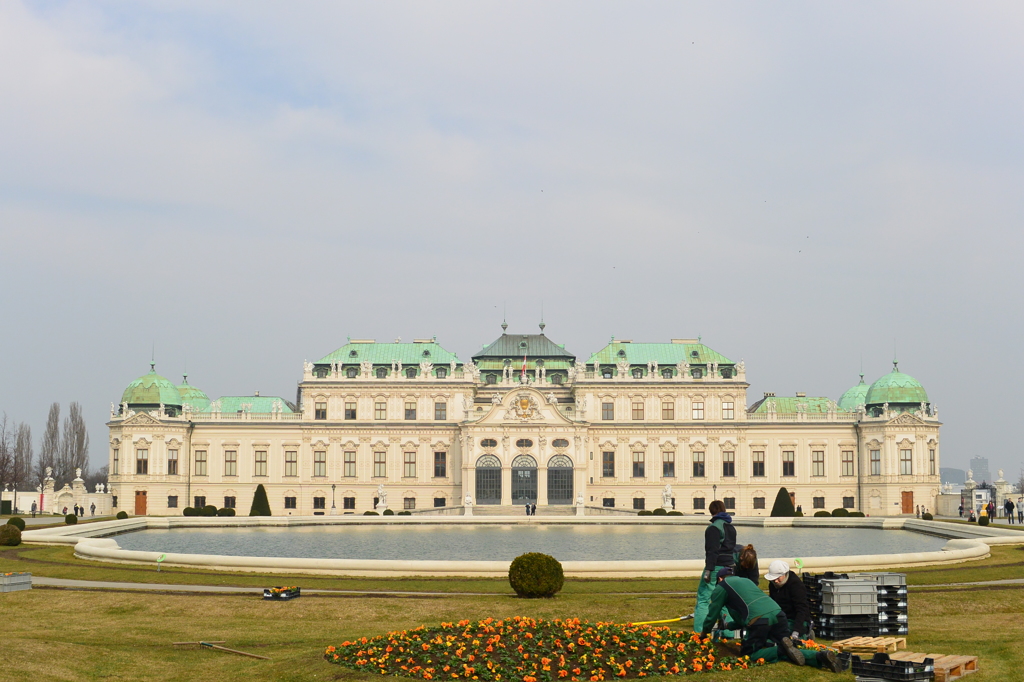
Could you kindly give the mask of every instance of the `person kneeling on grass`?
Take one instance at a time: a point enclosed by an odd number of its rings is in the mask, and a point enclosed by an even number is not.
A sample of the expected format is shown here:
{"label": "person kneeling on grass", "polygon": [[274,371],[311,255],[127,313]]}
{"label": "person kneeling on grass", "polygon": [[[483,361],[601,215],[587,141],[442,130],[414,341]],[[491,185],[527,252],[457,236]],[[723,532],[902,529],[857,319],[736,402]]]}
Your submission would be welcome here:
{"label": "person kneeling on grass", "polygon": [[769,595],[779,606],[788,618],[787,627],[791,631],[791,639],[811,638],[812,620],[809,601],[805,587],[800,577],[790,570],[789,566],[785,561],[777,560],[769,564],[769,569],[765,577],[769,582]]}
{"label": "person kneeling on grass", "polygon": [[767,663],[774,663],[785,657],[795,664],[827,669],[833,672],[842,672],[843,666],[833,650],[820,651],[804,650],[797,647],[789,636],[786,615],[777,604],[749,579],[733,575],[731,568],[721,568],[717,574],[717,584],[712,594],[707,617],[699,627],[702,635],[708,635],[714,627],[723,608],[727,610],[732,622],[724,624],[726,629],[739,630],[746,627],[746,635],[741,642],[740,656],[749,656],[752,662],[762,659]]}

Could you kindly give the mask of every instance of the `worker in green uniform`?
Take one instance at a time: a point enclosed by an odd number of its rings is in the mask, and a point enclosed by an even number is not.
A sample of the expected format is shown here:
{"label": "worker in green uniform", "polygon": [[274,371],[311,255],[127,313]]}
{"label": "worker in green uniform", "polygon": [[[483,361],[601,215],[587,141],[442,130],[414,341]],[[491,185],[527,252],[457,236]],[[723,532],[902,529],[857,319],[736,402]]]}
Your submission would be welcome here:
{"label": "worker in green uniform", "polygon": [[844,667],[833,650],[817,651],[799,649],[790,638],[786,615],[777,604],[749,579],[733,575],[731,568],[726,567],[718,570],[716,586],[712,593],[707,616],[699,625],[701,634],[708,635],[714,628],[724,607],[730,619],[724,625],[726,629],[737,630],[746,628],[740,651],[740,656],[749,656],[752,662],[763,658],[766,663],[774,663],[785,657],[797,665],[807,665],[841,673]]}
{"label": "worker in green uniform", "polygon": [[696,602],[694,612],[694,628],[697,632],[709,613],[708,608],[712,593],[715,589],[715,574],[721,567],[733,567],[735,563],[736,530],[723,502],[719,500],[713,500],[707,510],[713,515],[704,533],[705,555],[704,569],[698,585]]}

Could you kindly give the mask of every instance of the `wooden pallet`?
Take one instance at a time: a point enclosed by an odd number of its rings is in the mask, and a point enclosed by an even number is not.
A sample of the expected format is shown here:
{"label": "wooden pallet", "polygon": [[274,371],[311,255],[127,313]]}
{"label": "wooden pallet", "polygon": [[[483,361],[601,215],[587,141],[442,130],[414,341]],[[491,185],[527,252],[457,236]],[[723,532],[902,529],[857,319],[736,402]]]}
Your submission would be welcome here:
{"label": "wooden pallet", "polygon": [[894,653],[900,650],[906,649],[906,637],[854,637],[831,643],[830,647],[842,652],[847,652],[855,654],[874,653]]}
{"label": "wooden pallet", "polygon": [[934,667],[934,682],[948,682],[959,678],[965,675],[979,670],[978,658],[973,656],[962,656],[938,654],[927,654],[902,651],[890,655],[890,659],[917,662],[923,662],[925,658],[933,659]]}

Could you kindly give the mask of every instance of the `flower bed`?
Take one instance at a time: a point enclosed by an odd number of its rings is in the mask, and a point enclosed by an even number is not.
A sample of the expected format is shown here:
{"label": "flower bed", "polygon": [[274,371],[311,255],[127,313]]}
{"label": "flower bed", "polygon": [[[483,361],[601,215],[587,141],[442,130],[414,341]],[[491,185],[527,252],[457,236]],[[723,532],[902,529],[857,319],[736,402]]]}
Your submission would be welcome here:
{"label": "flower bed", "polygon": [[523,682],[598,682],[602,680],[729,670],[749,667],[749,657],[718,656],[714,642],[688,631],[674,631],[667,627],[582,622],[578,619],[547,621],[516,617],[503,620],[487,619],[474,623],[467,620],[388,634],[327,647],[324,658],[328,661],[360,670],[431,680],[471,680]]}

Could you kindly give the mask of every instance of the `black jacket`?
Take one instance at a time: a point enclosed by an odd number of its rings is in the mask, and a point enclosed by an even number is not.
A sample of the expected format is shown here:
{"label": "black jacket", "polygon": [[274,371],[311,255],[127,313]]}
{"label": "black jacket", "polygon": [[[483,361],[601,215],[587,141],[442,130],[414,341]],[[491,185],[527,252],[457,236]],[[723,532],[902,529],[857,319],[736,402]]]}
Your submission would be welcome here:
{"label": "black jacket", "polygon": [[744,569],[737,563],[734,568],[734,575],[747,578],[752,581],[755,585],[759,585],[760,576],[758,566],[755,564],[751,569]]}
{"label": "black jacket", "polygon": [[733,566],[735,562],[736,531],[731,522],[731,518],[726,514],[717,514],[712,519],[705,532],[705,570],[714,573],[718,568],[726,566]]}
{"label": "black jacket", "polygon": [[786,583],[780,587],[773,582],[769,581],[769,595],[780,607],[785,613],[788,619],[793,621],[793,627],[802,634],[806,634],[810,631],[811,619],[810,607],[805,586],[799,576],[790,570]]}

